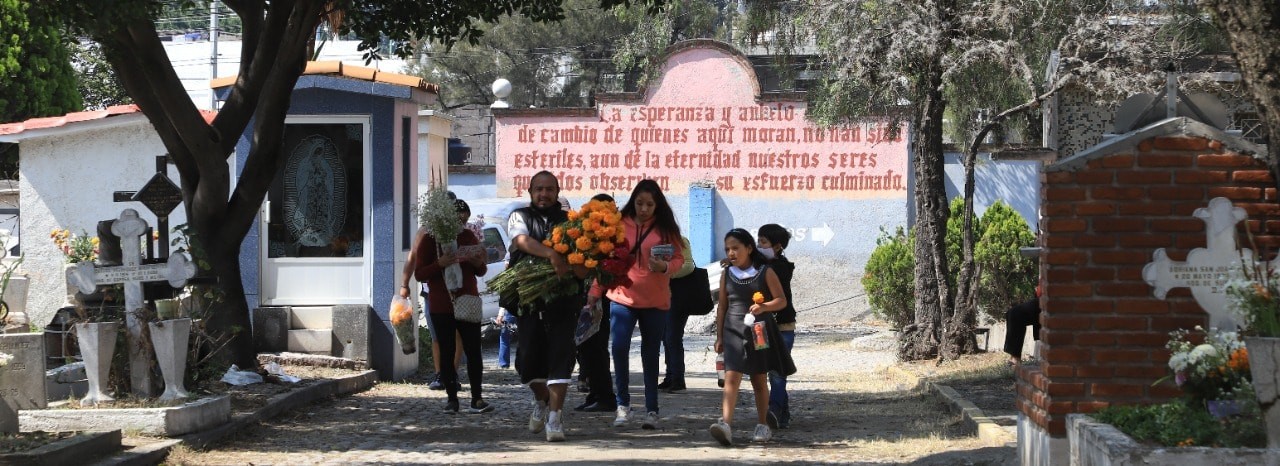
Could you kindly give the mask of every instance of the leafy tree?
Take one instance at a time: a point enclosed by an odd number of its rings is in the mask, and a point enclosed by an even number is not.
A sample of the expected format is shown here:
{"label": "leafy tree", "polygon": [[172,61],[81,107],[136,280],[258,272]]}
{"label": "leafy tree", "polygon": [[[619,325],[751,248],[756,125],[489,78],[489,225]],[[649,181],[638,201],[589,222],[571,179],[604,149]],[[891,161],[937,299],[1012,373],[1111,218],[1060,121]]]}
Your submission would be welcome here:
{"label": "leafy tree", "polygon": [[[1241,72],[1248,93],[1264,124],[1269,138],[1280,136],[1280,3],[1273,0],[1199,0],[1199,4],[1211,14],[1223,31],[1227,32],[1227,40]],[[1280,143],[1272,139],[1267,146],[1269,167],[1279,187],[1280,185]]]}
{"label": "leafy tree", "polygon": [[[898,356],[910,360],[978,351],[973,334],[978,299],[973,254],[976,238],[972,211],[973,171],[979,144],[990,132],[1035,109],[1044,100],[1068,85],[1078,84],[1121,95],[1143,87],[1160,68],[1148,64],[1192,52],[1185,39],[1159,42],[1154,32],[1169,21],[1154,16],[1143,1],[1042,2],[1033,0],[915,0],[892,3],[869,0],[808,1],[804,2],[756,2],[742,24],[753,37],[766,37],[780,51],[814,50],[819,57],[820,82],[809,90],[809,116],[822,124],[846,123],[866,118],[888,118],[896,125],[905,123],[913,141],[911,157],[915,179],[915,322],[904,330]],[[949,214],[944,183],[943,137],[949,131],[955,139],[967,141],[961,254],[947,254],[945,236]],[[1064,72],[1053,82],[1044,82],[1043,75],[1051,55]],[[950,274],[960,262],[958,278]],[[981,113],[996,115],[979,119]]]}
{"label": "leafy tree", "polygon": [[557,24],[538,23],[524,17],[508,16],[493,24],[479,26],[485,34],[474,44],[459,44],[449,49],[439,43],[419,43],[417,56],[424,57],[425,64],[411,67],[411,72],[443,85],[442,103],[447,107],[491,103],[490,83],[497,78],[509,79],[515,91],[508,100],[513,107],[573,107],[592,106],[596,93],[633,90],[653,64],[647,58],[659,56],[671,44],[686,39],[723,36],[726,1],[682,0],[669,2],[661,12],[652,15],[645,6],[621,6],[608,10],[597,8],[595,0],[565,0],[566,18]]}
{"label": "leafy tree", "polygon": [[119,79],[103,55],[98,44],[91,42],[84,42],[72,45],[72,63],[77,75],[78,90],[83,100],[86,109],[101,109],[115,105],[127,104],[132,102]]}
{"label": "leafy tree", "polygon": [[18,121],[30,118],[63,114],[79,110],[82,102],[76,90],[75,75],[69,63],[68,51],[57,23],[42,4],[17,0],[0,0],[0,78],[0,123]]}
{"label": "leafy tree", "polygon": [[[513,13],[542,21],[560,20],[564,15],[560,0],[503,0],[464,2],[445,0],[297,0],[292,2],[232,0],[222,2],[242,23],[241,59],[237,81],[229,88],[227,99],[212,123],[207,123],[186,93],[163,47],[155,24],[166,3],[153,0],[122,0],[110,2],[49,1],[76,33],[87,35],[99,44],[126,89],[156,129],[180,175],[184,205],[190,227],[202,237],[212,270],[225,294],[224,309],[212,314],[210,328],[222,330],[243,330],[250,326],[238,259],[240,245],[252,225],[273,178],[286,159],[282,155],[284,122],[293,88],[303,70],[309,45],[322,18],[342,16],[341,27],[360,38],[363,50],[374,50],[384,40],[390,41],[392,52],[404,56],[412,53],[412,40],[438,40],[448,44],[461,40],[476,41],[484,34],[478,25]],[[227,346],[231,360],[246,368],[256,365],[254,348],[247,332],[239,331]],[[236,184],[226,160],[251,122],[255,134]],[[624,3],[628,0],[601,0],[602,8]]]}
{"label": "leafy tree", "polygon": [[[75,86],[75,76],[68,61],[68,52],[60,30],[40,4],[16,0],[0,0],[0,123],[20,121],[30,118],[59,115],[79,110],[82,103]],[[0,144],[0,179],[17,179],[19,152],[16,144]]]}

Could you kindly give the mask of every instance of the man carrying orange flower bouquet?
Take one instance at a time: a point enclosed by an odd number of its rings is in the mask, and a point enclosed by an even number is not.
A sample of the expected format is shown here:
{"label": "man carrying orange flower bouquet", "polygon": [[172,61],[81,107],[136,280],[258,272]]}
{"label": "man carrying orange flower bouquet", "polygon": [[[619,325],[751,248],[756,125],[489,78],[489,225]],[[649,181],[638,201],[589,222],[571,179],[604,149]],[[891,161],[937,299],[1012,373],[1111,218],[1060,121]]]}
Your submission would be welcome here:
{"label": "man carrying orange flower bouquet", "polygon": [[[571,381],[576,351],[574,335],[578,312],[584,303],[582,293],[568,293],[543,301],[520,305],[517,322],[520,329],[516,364],[522,383],[528,384],[535,399],[528,426],[532,433],[544,432],[548,441],[557,442],[565,439],[561,413],[568,385]],[[566,255],[543,242],[551,238],[553,228],[569,219],[558,201],[560,188],[556,176],[543,170],[532,177],[529,188],[530,205],[516,210],[510,216],[508,230],[512,238],[510,263],[516,267],[530,257],[544,259],[550,262],[556,277],[564,278],[573,273]],[[579,268],[580,278],[585,277],[585,271]]]}

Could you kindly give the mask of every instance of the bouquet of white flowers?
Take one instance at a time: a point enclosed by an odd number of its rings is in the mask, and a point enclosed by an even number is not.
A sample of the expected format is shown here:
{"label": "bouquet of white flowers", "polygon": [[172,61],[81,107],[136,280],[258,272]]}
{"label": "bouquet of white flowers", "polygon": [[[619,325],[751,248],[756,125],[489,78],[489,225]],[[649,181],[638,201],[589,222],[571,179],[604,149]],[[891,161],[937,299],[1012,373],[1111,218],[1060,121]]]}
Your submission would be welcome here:
{"label": "bouquet of white flowers", "polygon": [[[418,210],[420,223],[435,239],[442,254],[456,254],[458,246],[456,240],[457,235],[463,230],[464,224],[458,217],[455,201],[449,198],[448,193],[443,187],[436,187],[420,197]],[[456,290],[462,287],[463,277],[460,266],[455,263],[445,268],[443,272],[446,285],[449,290]]]}

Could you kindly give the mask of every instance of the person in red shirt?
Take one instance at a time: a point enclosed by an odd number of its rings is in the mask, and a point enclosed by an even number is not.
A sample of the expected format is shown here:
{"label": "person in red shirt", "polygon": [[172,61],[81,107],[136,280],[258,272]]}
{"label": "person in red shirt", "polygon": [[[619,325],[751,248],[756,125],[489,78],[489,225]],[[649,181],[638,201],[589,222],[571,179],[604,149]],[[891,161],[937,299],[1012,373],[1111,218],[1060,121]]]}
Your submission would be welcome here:
{"label": "person in red shirt", "polygon": [[[456,295],[478,295],[477,277],[483,276],[487,269],[484,254],[473,254],[467,257],[462,257],[441,253],[437,240],[429,234],[425,228],[419,228],[410,257],[406,264],[404,282],[400,290],[401,297],[408,298],[408,277],[411,270],[415,279],[428,285],[429,317],[437,331],[436,335],[442,356],[454,354],[456,342],[455,335],[460,338],[467,361],[467,370],[471,392],[471,401],[468,411],[472,413],[483,413],[492,411],[493,407],[483,400],[481,393],[483,367],[480,343],[480,324],[455,320],[452,298]],[[440,362],[440,380],[448,395],[446,412],[455,413],[459,411],[457,372],[454,361],[445,356]],[[460,265],[463,273],[462,287],[457,290],[448,290],[444,277],[444,269],[455,263]],[[479,245],[479,239],[469,230],[464,228],[455,239],[459,248]],[[460,200],[455,200],[455,206],[463,223],[470,215],[469,205]]]}
{"label": "person in red shirt", "polygon": [[[632,283],[628,286],[618,286],[609,291],[612,343],[611,347],[615,370],[614,377],[617,408],[614,426],[624,426],[630,420],[629,363],[628,355],[633,331],[639,325],[641,336],[641,355],[645,393],[645,415],[642,425],[643,429],[655,429],[658,421],[658,396],[659,354],[666,327],[671,298],[670,278],[683,264],[681,234],[672,209],[656,181],[647,179],[638,182],[622,211],[625,235],[635,259],[627,274]],[[603,289],[595,284],[590,293],[587,305],[592,305],[603,295]],[[660,245],[670,246],[672,253],[669,257],[652,255],[653,248]]]}

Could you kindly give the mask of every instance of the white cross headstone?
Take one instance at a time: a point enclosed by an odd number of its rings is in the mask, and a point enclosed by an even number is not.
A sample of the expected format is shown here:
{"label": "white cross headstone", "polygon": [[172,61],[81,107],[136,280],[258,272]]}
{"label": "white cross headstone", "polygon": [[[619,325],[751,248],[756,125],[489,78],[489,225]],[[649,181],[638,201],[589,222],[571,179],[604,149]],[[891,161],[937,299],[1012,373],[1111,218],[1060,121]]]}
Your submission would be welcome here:
{"label": "white cross headstone", "polygon": [[112,226],[112,233],[120,237],[123,265],[111,267],[97,267],[91,262],[81,262],[68,271],[68,280],[86,294],[92,293],[98,285],[124,284],[126,320],[128,339],[131,389],[135,395],[149,398],[155,396],[151,373],[151,357],[145,350],[143,333],[146,323],[138,316],[144,305],[142,286],[144,282],[166,281],[174,288],[182,287],[195,273],[195,265],[183,254],[172,254],[166,264],[140,265],[141,251],[140,236],[147,230],[147,224],[134,209],[125,209]]}
{"label": "white cross headstone", "polygon": [[[1235,330],[1238,324],[1228,308],[1229,302],[1225,285],[1229,280],[1243,278],[1242,264],[1250,264],[1255,260],[1252,249],[1237,249],[1235,225],[1248,217],[1244,209],[1235,206],[1226,198],[1219,197],[1211,200],[1207,208],[1199,208],[1192,215],[1205,221],[1207,248],[1196,248],[1189,253],[1185,262],[1171,261],[1162,247],[1153,253],[1153,261],[1143,268],[1143,279],[1154,288],[1154,296],[1163,300],[1170,289],[1181,287],[1189,287],[1196,301],[1210,316],[1210,326],[1225,330]],[[1280,264],[1280,257],[1272,265]]]}

